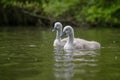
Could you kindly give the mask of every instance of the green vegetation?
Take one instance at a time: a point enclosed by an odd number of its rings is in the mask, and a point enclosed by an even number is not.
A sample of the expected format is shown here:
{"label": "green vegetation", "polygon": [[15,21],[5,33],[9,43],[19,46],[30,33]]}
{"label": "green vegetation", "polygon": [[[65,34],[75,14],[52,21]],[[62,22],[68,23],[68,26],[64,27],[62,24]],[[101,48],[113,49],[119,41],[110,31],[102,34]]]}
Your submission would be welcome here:
{"label": "green vegetation", "polygon": [[34,25],[38,23],[41,25],[48,25],[56,21],[67,22],[68,22],[74,25],[79,25],[83,23],[87,24],[102,25],[102,26],[107,25],[111,26],[115,25],[119,25],[120,23],[120,0],[1,0],[0,3],[0,9],[1,13],[0,18],[0,24],[17,25]]}

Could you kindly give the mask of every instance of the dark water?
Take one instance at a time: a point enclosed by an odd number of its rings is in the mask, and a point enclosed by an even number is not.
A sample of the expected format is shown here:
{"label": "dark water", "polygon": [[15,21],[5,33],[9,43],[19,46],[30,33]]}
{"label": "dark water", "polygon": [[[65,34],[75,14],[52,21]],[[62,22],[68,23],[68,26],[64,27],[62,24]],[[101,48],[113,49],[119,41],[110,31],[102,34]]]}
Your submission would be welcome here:
{"label": "dark water", "polygon": [[52,45],[55,37],[55,33],[51,32],[52,28],[46,29],[39,28],[33,27],[27,28],[29,27],[19,27],[15,28],[1,27],[0,30],[0,80],[119,80],[120,76],[120,30],[118,29],[110,29],[112,28],[102,29],[100,28],[98,29],[82,30],[78,28],[75,28],[75,35],[76,37],[80,37],[89,40],[95,40],[100,42],[102,46],[101,50],[95,51],[78,51],[66,52],[60,49],[54,49]]}

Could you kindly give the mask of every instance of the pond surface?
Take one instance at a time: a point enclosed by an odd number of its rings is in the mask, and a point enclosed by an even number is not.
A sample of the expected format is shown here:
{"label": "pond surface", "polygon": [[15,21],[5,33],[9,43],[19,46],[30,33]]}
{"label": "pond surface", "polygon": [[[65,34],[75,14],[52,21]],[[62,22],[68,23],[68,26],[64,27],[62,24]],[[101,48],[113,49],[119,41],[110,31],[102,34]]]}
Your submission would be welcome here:
{"label": "pond surface", "polygon": [[0,80],[119,80],[120,76],[120,29],[116,29],[106,28],[102,29],[100,28],[96,29],[84,30],[79,28],[75,28],[75,36],[78,37],[89,40],[93,40],[97,41],[101,43],[102,47],[100,50],[96,51],[79,51],[66,52],[61,49],[54,49],[52,45],[55,37],[55,33],[50,31],[53,29],[51,28],[48,29],[36,27],[11,27],[13,28],[7,27],[1,27],[0,30]]}

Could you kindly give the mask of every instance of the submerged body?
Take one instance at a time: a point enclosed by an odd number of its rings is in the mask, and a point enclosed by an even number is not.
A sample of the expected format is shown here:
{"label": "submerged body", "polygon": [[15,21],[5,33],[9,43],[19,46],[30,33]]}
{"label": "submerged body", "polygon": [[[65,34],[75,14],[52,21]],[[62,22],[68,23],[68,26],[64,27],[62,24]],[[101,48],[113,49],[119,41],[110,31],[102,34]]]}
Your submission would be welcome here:
{"label": "submerged body", "polygon": [[60,40],[62,39],[55,39],[53,45],[55,47],[64,47],[65,43],[67,42],[67,38],[63,38],[65,39]]}

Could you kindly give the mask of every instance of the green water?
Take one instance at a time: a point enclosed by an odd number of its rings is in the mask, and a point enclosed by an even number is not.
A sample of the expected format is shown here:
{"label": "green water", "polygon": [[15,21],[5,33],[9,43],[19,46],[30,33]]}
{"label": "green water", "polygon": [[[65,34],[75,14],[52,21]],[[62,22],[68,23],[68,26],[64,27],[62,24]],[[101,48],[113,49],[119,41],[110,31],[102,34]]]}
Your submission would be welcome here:
{"label": "green water", "polygon": [[120,76],[120,30],[118,29],[113,29],[109,28],[105,29],[97,29],[83,30],[79,28],[75,28],[75,35],[76,37],[80,37],[89,40],[95,40],[101,43],[102,47],[100,50],[96,51],[82,51],[66,52],[60,49],[54,49],[52,45],[55,37],[55,33],[51,32],[52,28],[47,29],[32,27],[16,27],[18,28],[12,27],[14,28],[6,27],[1,27],[0,30],[0,80],[119,80]]}

